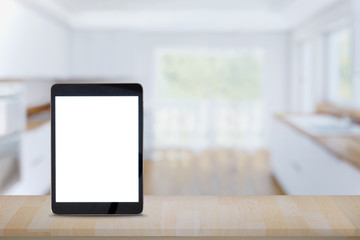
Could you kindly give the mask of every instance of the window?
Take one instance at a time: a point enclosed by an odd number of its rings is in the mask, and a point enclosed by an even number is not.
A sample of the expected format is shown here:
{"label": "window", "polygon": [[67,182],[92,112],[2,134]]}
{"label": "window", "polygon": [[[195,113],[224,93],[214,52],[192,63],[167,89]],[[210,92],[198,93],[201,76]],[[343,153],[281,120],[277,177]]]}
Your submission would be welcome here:
{"label": "window", "polygon": [[313,46],[310,42],[306,42],[300,45],[300,52],[301,62],[300,60],[301,68],[301,103],[301,110],[306,112],[310,112],[314,110],[313,97],[313,92],[314,84],[313,77],[314,53]]}
{"label": "window", "polygon": [[215,50],[199,49],[163,49],[158,51],[157,76],[155,86],[155,109],[153,113],[153,148],[188,148],[192,149],[219,148],[231,148],[245,146],[257,146],[261,144],[263,131],[262,124],[262,105],[263,53],[261,49],[219,49]]}
{"label": "window", "polygon": [[328,63],[327,68],[328,76],[328,99],[333,102],[342,103],[350,103],[355,100],[354,83],[352,77],[351,37],[350,28],[345,28],[340,30],[333,32],[328,35],[327,42],[327,53]]}

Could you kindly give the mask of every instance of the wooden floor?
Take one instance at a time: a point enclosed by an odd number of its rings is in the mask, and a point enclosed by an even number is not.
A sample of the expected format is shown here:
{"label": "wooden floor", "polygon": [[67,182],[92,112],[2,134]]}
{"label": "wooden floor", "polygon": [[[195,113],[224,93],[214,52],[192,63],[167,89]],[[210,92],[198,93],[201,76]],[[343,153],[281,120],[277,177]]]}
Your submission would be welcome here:
{"label": "wooden floor", "polygon": [[144,194],[153,195],[280,195],[284,194],[273,177],[270,170],[269,156],[267,151],[256,151],[252,153],[243,151],[230,150],[206,151],[199,154],[195,154],[189,151],[181,150],[169,150],[165,151],[160,151],[154,154],[154,161],[144,161]]}

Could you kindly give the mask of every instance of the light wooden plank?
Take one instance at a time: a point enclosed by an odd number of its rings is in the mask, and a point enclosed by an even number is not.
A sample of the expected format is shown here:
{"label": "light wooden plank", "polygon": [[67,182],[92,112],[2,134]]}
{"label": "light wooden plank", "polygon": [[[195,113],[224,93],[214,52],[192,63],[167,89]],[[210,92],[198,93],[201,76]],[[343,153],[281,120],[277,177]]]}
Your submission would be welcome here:
{"label": "light wooden plank", "polygon": [[334,236],[348,236],[355,235],[356,231],[355,227],[346,215],[340,208],[336,203],[333,197],[325,196],[317,196],[313,197],[315,201],[318,205],[325,218],[328,222],[330,226],[331,231],[332,231],[331,235]]}
{"label": "light wooden plank", "polygon": [[27,197],[21,197],[9,196],[7,197],[0,197],[0,236],[4,234],[3,230],[4,232],[5,227],[25,201]]}
{"label": "light wooden plank", "polygon": [[200,237],[300,237],[359,237],[360,221],[360,197],[352,196],[335,197],[325,196],[191,196],[146,196],[143,215],[133,216],[111,216],[107,217],[101,216],[56,216],[51,213],[49,196],[34,196],[22,197],[0,196],[0,236],[67,237]]}
{"label": "light wooden plank", "polygon": [[360,198],[357,196],[335,196],[334,199],[343,212],[344,212],[355,227],[357,230],[357,235],[360,235]]}

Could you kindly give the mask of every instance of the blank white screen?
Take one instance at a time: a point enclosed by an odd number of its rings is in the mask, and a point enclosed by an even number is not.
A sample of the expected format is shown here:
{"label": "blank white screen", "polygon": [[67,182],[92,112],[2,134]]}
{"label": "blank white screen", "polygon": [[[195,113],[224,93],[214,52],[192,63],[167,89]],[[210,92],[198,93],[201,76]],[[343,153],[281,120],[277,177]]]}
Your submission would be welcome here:
{"label": "blank white screen", "polygon": [[56,174],[56,202],[138,202],[138,152],[139,148],[138,141],[138,96],[111,96],[107,97],[99,96],[81,97],[58,96],[54,98],[56,103],[55,114]]}

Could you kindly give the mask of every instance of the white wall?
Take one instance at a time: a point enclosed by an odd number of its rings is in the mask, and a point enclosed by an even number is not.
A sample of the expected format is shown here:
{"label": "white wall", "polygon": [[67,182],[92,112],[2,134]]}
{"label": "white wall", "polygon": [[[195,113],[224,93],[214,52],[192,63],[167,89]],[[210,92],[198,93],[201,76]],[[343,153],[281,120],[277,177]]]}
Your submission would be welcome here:
{"label": "white wall", "polygon": [[67,27],[60,22],[22,3],[14,0],[2,0],[0,3],[0,78],[31,78],[66,77],[69,73],[69,31]]}
{"label": "white wall", "polygon": [[302,81],[301,78],[301,65],[300,61],[301,57],[299,49],[303,43],[310,43],[312,46],[314,51],[313,56],[313,73],[312,92],[313,110],[319,102],[326,100],[326,89],[327,85],[326,66],[326,59],[325,50],[326,44],[325,37],[329,32],[350,24],[350,0],[343,0],[338,2],[309,19],[303,24],[292,30],[291,35],[291,44],[290,48],[291,56],[291,62],[290,91],[291,111],[302,111],[303,109],[301,98]]}
{"label": "white wall", "polygon": [[71,45],[70,49],[71,53],[70,65],[70,72],[72,77],[77,78],[125,78],[123,77],[130,78],[134,75],[135,67],[135,60],[136,50],[138,46],[138,34],[130,32],[114,31],[94,31],[72,30]]}

